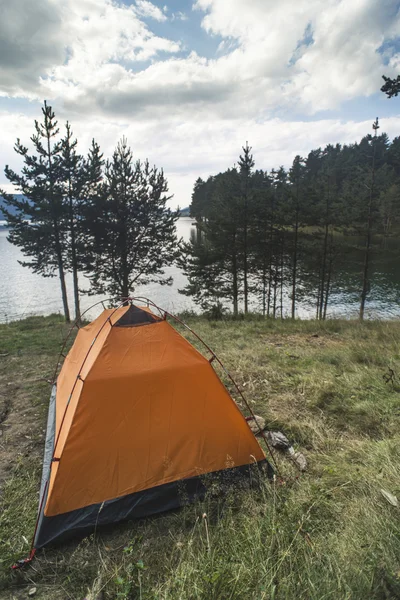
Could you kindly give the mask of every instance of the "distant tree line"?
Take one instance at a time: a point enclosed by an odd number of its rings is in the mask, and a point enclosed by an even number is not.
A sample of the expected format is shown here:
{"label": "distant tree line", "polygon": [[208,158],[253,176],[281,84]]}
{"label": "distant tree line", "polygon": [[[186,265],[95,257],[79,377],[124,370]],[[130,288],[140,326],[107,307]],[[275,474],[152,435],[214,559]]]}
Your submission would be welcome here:
{"label": "distant tree line", "polygon": [[235,315],[260,309],[263,315],[272,317],[283,316],[284,295],[289,289],[291,318],[296,317],[298,301],[305,295],[314,299],[316,319],[325,319],[334,281],[346,256],[343,240],[361,239],[363,258],[359,279],[360,319],[364,317],[365,305],[369,293],[372,249],[385,246],[385,239],[395,231],[400,219],[400,137],[390,143],[386,134],[379,134],[379,124],[377,119],[373,125],[373,133],[364,137],[360,142],[349,145],[331,145],[311,151],[306,157],[296,156],[291,167],[268,171],[256,169],[250,147],[246,144],[236,166],[205,180],[197,179],[192,196],[191,215],[197,222],[197,233],[183,246],[182,267],[188,278],[188,284],[182,292],[191,296],[206,310],[217,309],[230,304]]}
{"label": "distant tree line", "polygon": [[31,138],[31,151],[18,138],[14,150],[23,158],[23,167],[20,174],[6,165],[5,172],[6,178],[23,197],[0,191],[6,206],[1,208],[10,226],[9,241],[20,247],[25,257],[23,265],[46,277],[59,276],[65,319],[70,320],[66,280],[66,272],[72,273],[76,320],[80,318],[80,299],[79,274],[85,274],[90,282],[89,293],[106,293],[123,299],[128,297],[137,285],[152,282],[171,283],[163,268],[176,258],[178,243],[175,226],[179,213],[168,208],[168,187],[163,171],[151,166],[147,161],[135,160],[125,138],[119,142],[110,161],[105,161],[98,144],[94,140],[86,157],[78,152],[78,143],[68,122],[61,133],[52,108],[44,103],[42,122],[35,121],[35,131]]}

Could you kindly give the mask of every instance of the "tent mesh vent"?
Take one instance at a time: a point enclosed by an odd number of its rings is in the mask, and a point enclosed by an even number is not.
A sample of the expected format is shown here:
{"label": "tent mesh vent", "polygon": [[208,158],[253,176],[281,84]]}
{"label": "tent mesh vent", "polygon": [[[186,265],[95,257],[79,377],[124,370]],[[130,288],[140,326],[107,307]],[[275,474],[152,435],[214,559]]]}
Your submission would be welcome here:
{"label": "tent mesh vent", "polygon": [[123,316],[113,325],[119,327],[132,327],[151,324],[162,320],[161,318],[146,311],[134,305],[130,305],[129,309],[125,312]]}

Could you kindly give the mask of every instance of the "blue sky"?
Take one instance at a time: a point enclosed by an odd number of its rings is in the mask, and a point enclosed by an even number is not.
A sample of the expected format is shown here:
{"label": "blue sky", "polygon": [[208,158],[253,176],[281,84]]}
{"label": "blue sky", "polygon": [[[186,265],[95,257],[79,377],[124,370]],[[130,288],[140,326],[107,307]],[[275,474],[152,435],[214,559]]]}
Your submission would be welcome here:
{"label": "blue sky", "polygon": [[[169,18],[166,22],[155,22],[151,23],[151,27],[153,32],[158,35],[167,37],[175,41],[180,41],[183,47],[182,52],[177,55],[187,56],[194,49],[198,54],[207,58],[213,58],[216,56],[218,47],[223,38],[218,35],[209,36],[201,26],[203,15],[202,11],[196,10],[192,10],[192,3],[179,0],[174,0],[168,3],[162,2],[153,2],[162,10],[167,5],[167,10],[165,13]],[[125,1],[125,5],[133,5],[135,2]],[[150,25],[150,19],[146,20]],[[175,18],[171,18],[175,14]]]}
{"label": "blue sky", "polygon": [[382,130],[392,138],[400,134],[400,99],[388,100],[380,91],[383,73],[393,77],[400,72],[400,3],[396,0],[262,0],[153,0],[14,0],[0,7],[0,124],[2,135],[0,151],[0,186],[8,186],[3,174],[4,163],[18,168],[20,163],[12,148],[17,136],[27,144],[44,98],[53,105],[61,125],[68,119],[72,124],[82,152],[86,152],[92,137],[96,137],[106,156],[110,156],[119,138],[126,134],[137,158],[148,158],[166,171],[174,197],[172,205],[189,205],[192,185],[198,176],[205,177],[233,165],[247,139],[253,148],[257,168],[269,169],[281,165],[289,166],[294,156],[331,142],[352,143],[370,131],[375,116],[380,117]]}

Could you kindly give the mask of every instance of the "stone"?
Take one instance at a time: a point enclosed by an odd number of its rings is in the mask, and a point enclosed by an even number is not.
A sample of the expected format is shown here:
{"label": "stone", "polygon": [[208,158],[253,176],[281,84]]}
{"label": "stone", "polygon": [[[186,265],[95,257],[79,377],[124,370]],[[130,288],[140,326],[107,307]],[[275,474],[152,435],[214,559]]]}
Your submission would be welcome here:
{"label": "stone", "polygon": [[260,433],[260,429],[262,430],[264,429],[266,424],[264,418],[260,416],[255,415],[255,418],[251,417],[247,420],[247,422],[251,430],[254,434]]}
{"label": "stone", "polygon": [[299,470],[303,472],[307,470],[307,462],[305,457],[302,453],[298,452],[295,452],[292,456],[293,460],[296,464],[298,466]]}
{"label": "stone", "polygon": [[290,446],[290,443],[288,439],[282,432],[278,431],[270,431],[266,433],[267,439],[270,445],[274,448],[280,450],[288,450]]}

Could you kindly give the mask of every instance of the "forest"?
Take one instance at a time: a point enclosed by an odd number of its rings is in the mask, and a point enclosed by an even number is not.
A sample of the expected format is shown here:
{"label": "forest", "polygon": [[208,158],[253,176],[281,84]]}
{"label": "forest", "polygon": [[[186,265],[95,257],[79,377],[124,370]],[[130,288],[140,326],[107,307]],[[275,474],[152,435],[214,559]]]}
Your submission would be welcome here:
{"label": "forest", "polygon": [[[172,283],[163,268],[176,260],[179,251],[175,225],[180,213],[166,206],[169,199],[167,181],[162,170],[150,165],[148,161],[134,160],[132,151],[124,137],[120,140],[110,160],[105,160],[98,144],[94,139],[86,156],[79,153],[78,142],[68,121],[61,130],[52,107],[45,102],[42,111],[42,122],[35,121],[30,149],[18,138],[14,149],[23,161],[21,173],[5,166],[6,178],[20,194],[13,194],[0,190],[4,203],[0,206],[10,228],[8,240],[22,249],[25,260],[21,263],[44,277],[59,277],[65,321],[71,320],[65,273],[72,273],[75,319],[81,320],[80,297],[82,293],[107,295],[120,300],[130,295],[135,286],[155,281],[164,284]],[[86,276],[90,285],[89,289],[81,289],[82,276]]]}
{"label": "forest", "polygon": [[[179,292],[190,297],[207,314],[217,318],[230,311],[235,316],[255,312],[271,318],[298,317],[298,303],[306,296],[316,319],[325,320],[337,279],[352,259],[354,247],[362,258],[357,266],[356,294],[359,299],[359,317],[363,320],[371,286],[371,268],[377,256],[392,253],[388,239],[398,234],[400,214],[400,136],[390,141],[386,133],[380,133],[378,118],[372,124],[372,132],[350,145],[330,145],[310,151],[306,157],[295,156],[291,167],[265,170],[256,167],[251,146],[246,142],[236,164],[221,173],[195,181],[190,208],[195,230],[189,243],[178,239],[175,226],[181,211],[169,208],[168,182],[162,169],[136,159],[125,138],[119,142],[110,161],[105,159],[95,139],[86,156],[81,154],[69,123],[60,129],[52,108],[45,103],[42,109],[42,122],[36,121],[31,141],[33,152],[18,139],[14,150],[22,157],[24,165],[19,174],[6,165],[5,176],[19,193],[15,195],[0,190],[3,199],[2,210],[10,227],[8,241],[20,247],[25,258],[22,264],[44,277],[59,277],[65,320],[70,320],[65,274],[72,273],[75,318],[80,319],[80,295],[84,293],[109,295],[122,301],[141,285],[154,282],[170,286],[173,282],[164,269],[176,263],[187,277],[187,285]],[[83,290],[79,280],[83,275],[90,285]]]}
{"label": "forest", "polygon": [[193,296],[198,304],[215,316],[231,307],[234,315],[257,311],[268,317],[283,317],[283,294],[289,289],[291,310],[289,316],[296,318],[296,305],[305,293],[314,298],[315,318],[325,320],[334,281],[349,258],[349,250],[356,244],[362,252],[359,277],[360,319],[364,317],[365,307],[371,287],[370,274],[373,255],[390,252],[387,243],[388,237],[397,235],[400,215],[400,137],[394,138],[391,143],[387,135],[379,132],[379,123],[377,118],[372,125],[372,133],[365,135],[360,142],[348,145],[330,145],[310,151],[306,157],[296,156],[290,168],[281,167],[268,171],[256,168],[251,147],[246,143],[236,165],[224,172],[211,176],[207,180],[197,179],[192,195],[191,214],[197,225],[197,232],[183,248],[181,263],[189,282],[183,293]]}

